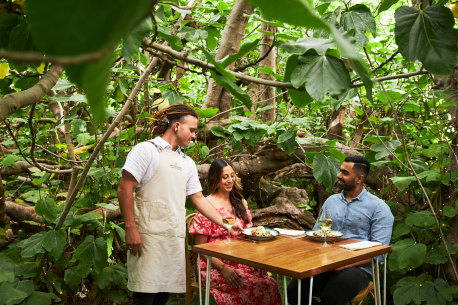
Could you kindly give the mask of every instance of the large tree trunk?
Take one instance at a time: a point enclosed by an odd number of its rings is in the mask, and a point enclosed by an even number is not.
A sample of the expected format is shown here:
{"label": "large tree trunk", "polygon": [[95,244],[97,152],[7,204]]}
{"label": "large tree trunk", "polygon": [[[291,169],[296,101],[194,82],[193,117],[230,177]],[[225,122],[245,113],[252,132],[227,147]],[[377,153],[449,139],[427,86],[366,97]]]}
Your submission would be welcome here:
{"label": "large tree trunk", "polygon": [[[262,23],[261,28],[263,32],[261,40],[260,53],[260,57],[265,57],[260,63],[260,68],[267,67],[272,69],[273,73],[277,72],[276,71],[276,59],[275,48],[271,47],[273,43],[274,39],[274,35],[276,28],[268,24]],[[263,108],[268,106],[272,106],[272,107],[261,112],[261,120],[264,122],[275,121],[275,88],[271,86],[261,85],[260,88],[261,107]],[[273,74],[265,74],[261,73],[259,78],[270,80],[274,80]],[[270,32],[271,34],[267,34]]]}
{"label": "large tree trunk", "polygon": [[[242,40],[245,33],[245,29],[248,21],[248,18],[244,15],[251,15],[254,9],[254,7],[245,0],[237,0],[228,18],[227,25],[223,32],[221,41],[215,59],[220,60],[228,55],[236,53],[239,49]],[[230,109],[231,94],[218,85],[212,80],[210,80],[207,91],[206,99],[203,107],[207,108],[211,107],[218,108],[221,112]],[[225,69],[232,70],[234,66],[234,62]]]}

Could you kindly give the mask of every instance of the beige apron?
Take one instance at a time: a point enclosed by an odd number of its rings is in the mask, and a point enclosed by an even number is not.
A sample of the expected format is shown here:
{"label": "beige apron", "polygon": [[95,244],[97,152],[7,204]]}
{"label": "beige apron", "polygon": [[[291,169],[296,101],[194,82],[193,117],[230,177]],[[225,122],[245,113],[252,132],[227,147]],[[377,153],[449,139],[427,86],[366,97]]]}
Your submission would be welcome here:
{"label": "beige apron", "polygon": [[169,149],[163,149],[151,142],[159,151],[159,165],[152,178],[136,191],[134,213],[135,221],[143,242],[143,253],[140,257],[131,255],[129,250],[127,256],[128,278],[128,289],[135,292],[144,292],[151,293],[162,292],[183,293],[186,289],[185,266],[185,214],[186,187],[189,175],[189,169],[185,157]]}

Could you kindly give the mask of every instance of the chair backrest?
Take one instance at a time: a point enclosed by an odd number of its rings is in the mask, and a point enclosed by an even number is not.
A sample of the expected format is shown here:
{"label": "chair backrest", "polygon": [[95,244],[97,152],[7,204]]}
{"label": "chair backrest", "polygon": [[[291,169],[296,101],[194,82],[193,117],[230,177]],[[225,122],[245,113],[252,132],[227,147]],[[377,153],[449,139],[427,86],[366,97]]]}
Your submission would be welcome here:
{"label": "chair backrest", "polygon": [[186,224],[186,228],[185,249],[186,271],[186,281],[187,289],[189,288],[193,281],[192,277],[191,279],[191,275],[192,265],[196,266],[194,261],[197,260],[194,258],[192,263],[191,261],[190,248],[189,250],[188,246],[192,247],[195,243],[194,237],[193,235],[189,233],[189,229],[196,214],[197,213],[194,213],[187,215],[185,219]]}

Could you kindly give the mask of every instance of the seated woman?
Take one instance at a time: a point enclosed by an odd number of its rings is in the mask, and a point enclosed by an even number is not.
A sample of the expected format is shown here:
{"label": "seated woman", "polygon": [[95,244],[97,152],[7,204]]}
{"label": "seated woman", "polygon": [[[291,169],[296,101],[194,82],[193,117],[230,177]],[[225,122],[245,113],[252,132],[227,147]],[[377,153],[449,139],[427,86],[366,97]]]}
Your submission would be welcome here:
{"label": "seated woman", "polygon": [[[210,291],[217,304],[222,305],[260,304],[271,305],[282,304],[277,282],[263,271],[244,265],[229,261],[212,258],[211,279],[211,287]],[[246,202],[242,197],[241,188],[236,179],[236,174],[233,165],[229,160],[220,158],[215,160],[210,167],[208,177],[208,182],[210,194],[207,198],[210,202],[223,217],[236,217],[242,228],[251,227],[251,215]],[[195,234],[196,244],[209,243],[228,239],[228,233],[221,227],[207,219],[202,214],[197,213],[189,230],[190,234]],[[201,272],[203,284],[206,279],[206,257],[201,255]]]}

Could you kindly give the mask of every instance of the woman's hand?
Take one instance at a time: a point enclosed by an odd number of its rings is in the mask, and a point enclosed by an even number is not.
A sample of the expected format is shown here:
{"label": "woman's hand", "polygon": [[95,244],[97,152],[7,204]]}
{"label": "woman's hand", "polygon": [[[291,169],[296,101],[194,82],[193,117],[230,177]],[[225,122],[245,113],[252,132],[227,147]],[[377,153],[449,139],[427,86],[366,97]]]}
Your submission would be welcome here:
{"label": "woman's hand", "polygon": [[240,235],[243,230],[243,229],[239,222],[236,222],[236,223],[232,225],[229,231],[229,234],[235,236]]}
{"label": "woman's hand", "polygon": [[240,275],[232,268],[224,264],[221,270],[222,275],[231,286],[237,288],[241,288],[242,286],[242,280]]}

